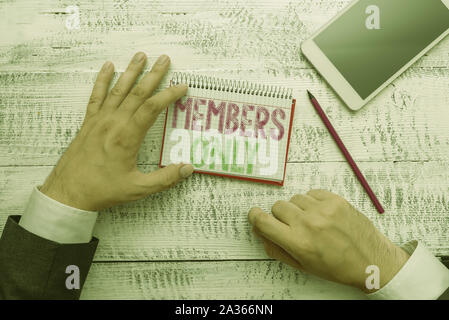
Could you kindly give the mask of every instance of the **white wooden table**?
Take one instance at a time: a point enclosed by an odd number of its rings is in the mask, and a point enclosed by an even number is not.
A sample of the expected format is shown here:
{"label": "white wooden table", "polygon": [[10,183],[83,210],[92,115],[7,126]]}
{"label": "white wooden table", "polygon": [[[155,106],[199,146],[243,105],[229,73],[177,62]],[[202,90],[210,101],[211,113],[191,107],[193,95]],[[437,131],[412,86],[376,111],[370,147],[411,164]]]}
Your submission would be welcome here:
{"label": "white wooden table", "polygon": [[[9,214],[21,214],[33,186],[42,183],[79,128],[96,74],[104,61],[112,59],[118,71],[123,71],[134,52],[142,50],[148,53],[150,62],[163,53],[169,54],[173,62],[171,71],[184,71],[293,87],[297,104],[284,188],[203,175],[197,175],[172,190],[132,203],[101,212],[95,232],[100,244],[82,295],[84,299],[104,298],[169,299],[244,298],[253,299],[364,298],[358,291],[304,274],[267,257],[260,242],[252,235],[246,213],[253,204],[269,210],[273,202],[315,188],[325,188],[344,196],[371,219],[396,244],[419,238],[437,255],[449,255],[449,39],[445,40],[404,74],[361,111],[353,113],[345,107],[300,53],[300,43],[345,6],[350,0],[214,0],[210,1],[90,0],[2,0],[0,4],[0,232]],[[379,216],[307,99],[305,89],[311,90],[317,97],[385,208],[387,213]],[[145,170],[155,169],[159,158],[163,119],[162,115],[148,134],[140,152],[139,165]],[[80,11],[80,30],[67,30],[65,8],[76,4]]]}

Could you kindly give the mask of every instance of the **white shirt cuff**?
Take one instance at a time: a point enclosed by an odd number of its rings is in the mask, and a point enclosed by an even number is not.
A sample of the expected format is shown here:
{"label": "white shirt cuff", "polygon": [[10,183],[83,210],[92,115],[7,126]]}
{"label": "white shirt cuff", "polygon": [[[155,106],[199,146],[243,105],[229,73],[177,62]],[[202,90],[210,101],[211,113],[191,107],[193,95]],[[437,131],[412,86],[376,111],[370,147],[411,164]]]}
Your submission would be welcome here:
{"label": "white shirt cuff", "polygon": [[411,241],[401,247],[411,255],[400,271],[384,287],[377,291],[367,295],[371,299],[420,300],[430,300],[439,298],[446,290],[449,286],[449,270],[423,245],[416,241]]}
{"label": "white shirt cuff", "polygon": [[98,214],[97,212],[83,210],[71,207],[61,203],[47,196],[39,191],[38,187],[35,187],[30,197],[24,213],[19,221],[19,225],[30,232],[45,239],[64,244],[73,243],[87,243],[91,241],[94,227]]}

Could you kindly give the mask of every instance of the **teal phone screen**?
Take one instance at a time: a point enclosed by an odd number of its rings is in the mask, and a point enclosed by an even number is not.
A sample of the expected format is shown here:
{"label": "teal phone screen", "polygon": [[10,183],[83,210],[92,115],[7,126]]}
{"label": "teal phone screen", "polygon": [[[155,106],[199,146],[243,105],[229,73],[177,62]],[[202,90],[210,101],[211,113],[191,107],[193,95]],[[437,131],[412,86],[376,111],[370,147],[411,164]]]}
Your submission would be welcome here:
{"label": "teal phone screen", "polygon": [[[439,0],[361,0],[313,39],[317,45],[361,97],[365,99],[418,54],[449,28],[449,9]],[[378,8],[378,29],[369,29],[366,23],[372,14],[366,13],[367,7],[373,5]]]}

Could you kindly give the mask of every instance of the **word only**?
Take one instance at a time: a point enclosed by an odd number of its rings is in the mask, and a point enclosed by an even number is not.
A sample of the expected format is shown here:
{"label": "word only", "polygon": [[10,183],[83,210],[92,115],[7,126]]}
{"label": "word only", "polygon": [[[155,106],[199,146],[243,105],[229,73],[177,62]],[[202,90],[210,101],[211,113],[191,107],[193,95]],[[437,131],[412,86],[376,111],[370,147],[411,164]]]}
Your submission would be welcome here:
{"label": "word only", "polygon": [[191,163],[198,169],[216,170],[239,174],[273,176],[279,171],[280,155],[285,147],[287,138],[286,133],[289,118],[283,108],[210,99],[188,97],[176,102],[173,109],[168,115],[167,124],[169,132],[170,161],[174,163],[185,162]]}

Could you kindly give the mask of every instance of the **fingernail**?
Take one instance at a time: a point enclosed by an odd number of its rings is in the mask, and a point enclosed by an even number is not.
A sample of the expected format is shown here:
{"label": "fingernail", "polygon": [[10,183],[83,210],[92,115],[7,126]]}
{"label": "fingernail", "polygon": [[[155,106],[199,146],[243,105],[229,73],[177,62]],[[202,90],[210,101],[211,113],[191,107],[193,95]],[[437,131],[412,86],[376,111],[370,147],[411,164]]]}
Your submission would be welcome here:
{"label": "fingernail", "polygon": [[187,165],[182,166],[180,170],[180,174],[182,178],[186,178],[190,176],[193,172],[194,171],[194,167],[190,164],[187,164]]}
{"label": "fingernail", "polygon": [[110,61],[106,61],[108,62],[105,62],[102,68],[102,71],[107,71],[111,68],[112,64]]}
{"label": "fingernail", "polygon": [[134,63],[139,63],[147,56],[142,52],[137,53],[134,57],[133,60]]}
{"label": "fingernail", "polygon": [[251,224],[253,224],[253,215],[252,210],[254,209],[251,209],[248,213],[248,219]]}
{"label": "fingernail", "polygon": [[252,225],[253,224],[254,224],[255,215],[256,215],[258,210],[260,209],[257,208],[251,208],[248,214],[248,219]]}
{"label": "fingernail", "polygon": [[164,54],[162,55],[157,59],[156,64],[160,65],[164,65],[168,62],[169,58],[167,55]]}
{"label": "fingernail", "polygon": [[188,89],[188,86],[185,84],[178,84],[174,86],[177,88],[182,89]]}

